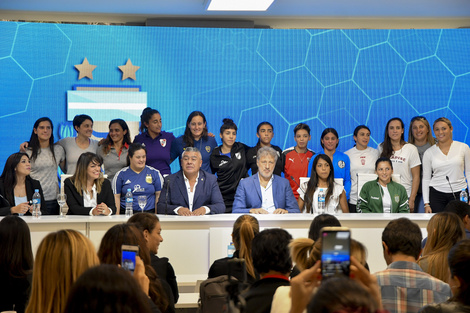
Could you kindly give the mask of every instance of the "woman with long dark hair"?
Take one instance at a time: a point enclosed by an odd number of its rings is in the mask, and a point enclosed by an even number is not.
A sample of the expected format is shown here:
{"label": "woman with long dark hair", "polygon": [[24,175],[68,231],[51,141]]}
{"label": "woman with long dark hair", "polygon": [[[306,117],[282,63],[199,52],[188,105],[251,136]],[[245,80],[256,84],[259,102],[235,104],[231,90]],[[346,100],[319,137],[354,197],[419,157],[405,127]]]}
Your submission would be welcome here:
{"label": "woman with long dark hair", "polygon": [[[26,153],[19,152],[9,156],[5,164],[3,172],[0,178],[0,216],[15,214],[23,215],[27,214],[31,215],[32,207],[30,203],[36,189],[38,190],[41,196],[41,204],[45,202],[41,186],[39,181],[35,180],[30,177],[31,169],[30,159]],[[44,207],[45,206],[41,206],[41,213]]]}
{"label": "woman with long dark hair", "polygon": [[64,183],[64,190],[67,197],[67,203],[69,207],[69,213],[79,215],[110,215],[116,212],[116,208],[112,189],[109,180],[104,179],[101,171],[101,167],[103,160],[99,155],[89,152],[82,154],[78,160],[75,174],[71,177],[66,179]]}
{"label": "woman with long dark hair", "polygon": [[178,137],[172,142],[171,149],[171,160],[178,158],[180,162],[180,158],[183,152],[186,147],[195,147],[200,151],[202,158],[202,164],[201,169],[207,172],[211,173],[210,162],[210,156],[212,152],[217,146],[217,142],[213,137],[209,136],[206,118],[204,114],[200,111],[192,111],[188,117],[186,123],[186,127],[183,135]]}
{"label": "woman with long dark hair", "polygon": [[215,148],[210,158],[212,172],[217,175],[217,180],[226,208],[225,213],[231,213],[235,194],[238,186],[241,179],[247,177],[246,158],[246,152],[249,148],[248,146],[240,142],[236,142],[237,132],[237,127],[232,119],[227,118],[223,120],[223,124],[220,129],[220,138],[222,139],[222,143],[219,147]]}
{"label": "woman with long dark hair", "polygon": [[121,257],[122,245],[128,245],[139,246],[139,255],[145,266],[145,273],[149,279],[150,283],[149,288],[149,296],[162,312],[173,312],[174,310],[169,303],[169,299],[160,282],[155,271],[150,264],[150,253],[147,247],[144,237],[137,227],[131,224],[117,224],[110,228],[103,237],[98,252],[98,256],[101,264],[112,264],[116,265],[121,263]]}
{"label": "woman with long dark hair", "polygon": [[284,160],[281,147],[276,146],[271,144],[274,134],[274,126],[269,122],[265,121],[258,124],[257,129],[257,133],[258,141],[256,145],[248,150],[246,155],[247,161],[247,165],[248,169],[251,169],[251,175],[255,175],[258,171],[257,160],[257,153],[260,148],[265,147],[271,147],[277,152],[278,156],[273,173],[276,175],[281,176],[284,169]]}
{"label": "woman with long dark hair", "polygon": [[115,174],[127,165],[127,160],[128,148],[131,143],[129,127],[125,121],[121,119],[112,119],[109,124],[109,132],[106,138],[101,142],[97,152],[103,159],[103,164],[104,172],[107,176],[107,178],[111,183]]}
{"label": "woman with long dark hair", "polygon": [[318,195],[321,188],[325,195],[325,213],[335,213],[339,212],[348,213],[349,211],[344,187],[334,181],[334,170],[331,158],[324,154],[319,154],[313,159],[311,174],[309,181],[302,184],[298,190],[299,196],[298,203],[300,210],[308,213],[313,212],[318,214]]}
{"label": "woman with long dark hair", "polygon": [[31,171],[30,176],[34,179],[40,181],[43,189],[45,201],[42,208],[43,214],[50,214],[59,215],[59,207],[57,201],[57,195],[59,191],[58,176],[58,167],[65,168],[65,152],[62,146],[54,144],[53,125],[52,121],[47,117],[41,117],[34,124],[32,132],[25,152],[30,156],[31,166]]}
{"label": "woman with long dark hair", "polygon": [[400,183],[406,190],[409,200],[409,208],[412,213],[414,210],[415,200],[418,190],[420,182],[420,167],[421,163],[417,148],[404,140],[404,123],[400,118],[396,117],[388,121],[385,128],[384,141],[379,146],[380,157],[389,158],[393,164],[393,172],[400,175]]}
{"label": "woman with long dark hair", "polygon": [[141,133],[134,138],[134,143],[139,143],[144,144],[148,153],[146,160],[146,164],[160,171],[161,174],[165,176],[171,174],[170,163],[171,165],[171,147],[172,143],[175,139],[173,133],[162,131],[162,120],[160,112],[157,110],[147,107],[143,111],[140,117],[141,121],[140,126],[140,131]]}
{"label": "woman with long dark hair", "polygon": [[31,241],[30,230],[25,221],[17,216],[7,216],[0,221],[0,312],[7,311],[15,311],[18,313],[23,313],[29,299],[33,265],[33,257]]}

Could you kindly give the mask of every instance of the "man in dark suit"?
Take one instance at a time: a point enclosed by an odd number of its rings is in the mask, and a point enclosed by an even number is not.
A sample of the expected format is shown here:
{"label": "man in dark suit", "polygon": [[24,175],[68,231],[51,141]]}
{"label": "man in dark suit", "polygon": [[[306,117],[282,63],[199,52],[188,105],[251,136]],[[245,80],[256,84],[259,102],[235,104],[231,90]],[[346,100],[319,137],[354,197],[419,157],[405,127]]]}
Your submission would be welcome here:
{"label": "man in dark suit", "polygon": [[225,205],[217,183],[217,179],[214,175],[200,169],[202,165],[202,158],[198,149],[194,147],[187,147],[181,157],[181,170],[174,174],[167,176],[164,181],[164,185],[158,202],[157,209],[159,214],[174,214],[188,216],[225,213]]}
{"label": "man in dark suit", "polygon": [[274,174],[273,173],[277,159],[277,153],[272,147],[263,147],[258,150],[257,159],[258,173],[242,180],[237,189],[233,205],[232,213],[241,213],[264,214],[272,213],[275,214],[300,213],[298,205],[288,181],[286,179]]}

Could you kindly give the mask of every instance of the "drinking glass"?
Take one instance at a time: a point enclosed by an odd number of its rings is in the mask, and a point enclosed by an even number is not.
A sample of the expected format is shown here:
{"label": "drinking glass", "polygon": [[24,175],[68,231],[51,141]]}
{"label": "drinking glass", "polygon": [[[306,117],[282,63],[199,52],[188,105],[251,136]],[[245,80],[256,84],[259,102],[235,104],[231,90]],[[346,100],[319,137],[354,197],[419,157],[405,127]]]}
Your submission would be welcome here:
{"label": "drinking glass", "polygon": [[63,193],[59,193],[57,196],[57,201],[60,207],[60,213],[59,218],[65,218],[66,215],[68,211],[68,206],[65,210],[64,205],[65,203],[66,205],[67,195]]}
{"label": "drinking glass", "polygon": [[144,212],[144,209],[147,203],[147,197],[145,196],[138,196],[138,204],[141,209],[142,212]]}

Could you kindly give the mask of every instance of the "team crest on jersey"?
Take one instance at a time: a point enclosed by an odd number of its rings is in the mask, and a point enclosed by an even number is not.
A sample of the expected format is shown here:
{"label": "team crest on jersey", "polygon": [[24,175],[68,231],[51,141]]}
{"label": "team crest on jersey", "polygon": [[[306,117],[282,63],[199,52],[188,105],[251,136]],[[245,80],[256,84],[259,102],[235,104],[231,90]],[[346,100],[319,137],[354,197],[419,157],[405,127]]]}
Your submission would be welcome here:
{"label": "team crest on jersey", "polygon": [[206,146],[205,149],[207,153],[210,153],[211,149],[211,147],[210,146]]}
{"label": "team crest on jersey", "polygon": [[395,202],[398,203],[399,201],[399,195],[395,195],[394,198]]}
{"label": "team crest on jersey", "polygon": [[238,151],[236,154],[235,152],[235,157],[240,160],[241,159],[241,155]]}
{"label": "team crest on jersey", "polygon": [[153,179],[152,178],[151,174],[147,174],[145,179],[146,183],[151,184],[152,184]]}
{"label": "team crest on jersey", "polygon": [[364,166],[366,162],[366,160],[362,158],[361,159],[361,164]]}
{"label": "team crest on jersey", "polygon": [[339,161],[338,162],[338,167],[342,169],[343,168],[345,167],[345,162],[341,160]]}
{"label": "team crest on jersey", "polygon": [[160,139],[160,143],[162,147],[166,147],[167,141],[166,139]]}

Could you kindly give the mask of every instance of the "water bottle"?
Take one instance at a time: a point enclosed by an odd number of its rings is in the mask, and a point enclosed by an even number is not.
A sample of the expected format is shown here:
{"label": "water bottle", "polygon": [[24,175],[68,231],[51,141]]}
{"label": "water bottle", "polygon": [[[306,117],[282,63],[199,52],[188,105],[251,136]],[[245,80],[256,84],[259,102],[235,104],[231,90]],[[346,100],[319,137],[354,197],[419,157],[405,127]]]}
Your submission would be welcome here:
{"label": "water bottle", "polygon": [[467,203],[468,203],[468,195],[466,190],[465,188],[461,190],[460,197],[460,201]]}
{"label": "water bottle", "polygon": [[319,214],[323,214],[325,211],[325,193],[323,188],[320,188],[318,194],[318,204],[317,213]]}
{"label": "water bottle", "polygon": [[133,213],[133,195],[130,188],[126,190],[128,191],[127,192],[125,196],[126,199],[125,214],[126,217],[131,217]]}
{"label": "water bottle", "polygon": [[235,251],[235,248],[233,244],[233,242],[229,242],[231,243],[227,246],[227,256],[231,258],[231,256],[232,258]]}
{"label": "water bottle", "polygon": [[38,189],[35,189],[35,191],[32,198],[32,212],[33,218],[39,218],[41,215],[41,209],[40,211],[41,203],[41,197]]}

